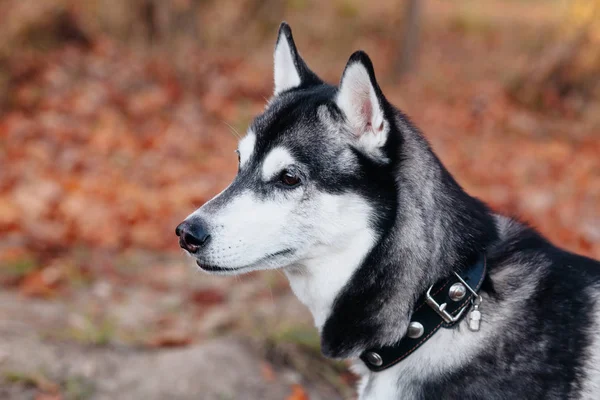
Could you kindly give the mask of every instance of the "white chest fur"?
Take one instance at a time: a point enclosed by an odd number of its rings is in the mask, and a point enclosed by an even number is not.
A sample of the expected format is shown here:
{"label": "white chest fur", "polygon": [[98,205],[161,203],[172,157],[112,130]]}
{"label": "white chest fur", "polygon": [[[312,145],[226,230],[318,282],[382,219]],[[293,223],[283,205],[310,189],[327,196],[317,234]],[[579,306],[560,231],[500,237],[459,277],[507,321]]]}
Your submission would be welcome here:
{"label": "white chest fur", "polygon": [[339,249],[325,248],[323,254],[307,260],[300,265],[289,267],[286,271],[292,290],[299,300],[308,307],[312,314],[316,326],[320,331],[330,313],[334,300],[344,286],[361,263],[366,254],[371,247],[374,239],[370,231],[365,232],[354,236],[344,243]]}

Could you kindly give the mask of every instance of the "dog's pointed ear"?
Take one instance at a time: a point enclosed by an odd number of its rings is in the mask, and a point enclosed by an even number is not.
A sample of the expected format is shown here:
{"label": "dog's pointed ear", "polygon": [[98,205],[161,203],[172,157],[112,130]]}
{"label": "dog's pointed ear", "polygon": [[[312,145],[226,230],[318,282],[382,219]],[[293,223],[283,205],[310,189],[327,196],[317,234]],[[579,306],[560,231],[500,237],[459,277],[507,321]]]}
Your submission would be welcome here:
{"label": "dog's pointed ear", "polygon": [[274,95],[277,95],[287,90],[309,84],[321,83],[321,81],[307,66],[303,59],[300,57],[293,39],[291,29],[286,22],[282,22],[280,26],[274,53]]}
{"label": "dog's pointed ear", "polygon": [[356,51],[350,58],[343,73],[336,99],[337,106],[343,111],[353,133],[368,147],[380,148],[386,143],[389,124],[385,117],[384,106],[386,101],[376,80],[372,62],[366,53],[362,51]]}

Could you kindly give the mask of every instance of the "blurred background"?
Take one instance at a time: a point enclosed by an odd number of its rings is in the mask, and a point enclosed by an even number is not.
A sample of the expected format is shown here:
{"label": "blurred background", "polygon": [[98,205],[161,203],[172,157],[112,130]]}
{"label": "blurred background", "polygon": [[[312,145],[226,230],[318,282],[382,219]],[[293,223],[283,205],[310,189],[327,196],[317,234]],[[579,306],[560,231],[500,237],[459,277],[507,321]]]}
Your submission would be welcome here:
{"label": "blurred background", "polygon": [[237,170],[236,142],[272,93],[272,53],[279,23],[285,19],[292,26],[298,48],[311,68],[329,82],[337,83],[350,53],[362,48],[372,57],[383,92],[423,130],[444,163],[468,191],[489,203],[495,210],[519,216],[537,227],[555,243],[588,256],[600,258],[600,0],[383,0],[378,2],[295,0],[0,0],[0,398],[45,400],[72,399],[353,399],[355,380],[344,363],[326,361],[319,353],[319,340],[307,311],[290,293],[286,278],[279,272],[256,273],[235,278],[211,277],[197,272],[178,247],[174,229],[181,220],[228,184]]}

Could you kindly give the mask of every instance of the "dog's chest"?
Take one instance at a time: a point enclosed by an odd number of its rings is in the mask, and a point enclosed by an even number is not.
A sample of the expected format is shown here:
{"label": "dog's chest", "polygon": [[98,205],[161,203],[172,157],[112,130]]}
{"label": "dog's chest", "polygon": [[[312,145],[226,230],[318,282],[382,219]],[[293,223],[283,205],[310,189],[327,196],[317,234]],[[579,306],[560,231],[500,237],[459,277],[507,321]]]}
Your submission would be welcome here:
{"label": "dog's chest", "polygon": [[423,393],[421,388],[424,383],[444,374],[456,370],[470,361],[481,348],[485,338],[490,333],[485,330],[477,332],[471,332],[467,327],[467,321],[463,321],[453,329],[442,329],[403,361],[381,372],[372,372],[359,360],[353,367],[354,372],[362,377],[358,390],[360,400],[414,399],[420,399]]}

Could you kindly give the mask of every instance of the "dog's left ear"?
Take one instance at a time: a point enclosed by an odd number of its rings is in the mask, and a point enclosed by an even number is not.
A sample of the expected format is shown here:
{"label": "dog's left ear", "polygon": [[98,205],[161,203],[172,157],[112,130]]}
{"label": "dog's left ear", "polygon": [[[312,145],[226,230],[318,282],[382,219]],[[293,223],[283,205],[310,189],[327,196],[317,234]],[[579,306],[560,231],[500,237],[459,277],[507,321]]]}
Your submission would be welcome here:
{"label": "dog's left ear", "polygon": [[377,83],[372,63],[367,54],[362,51],[356,51],[350,58],[343,73],[336,101],[339,108],[343,111],[350,126],[351,131],[368,150],[377,150],[386,143],[389,124],[385,117],[384,109],[385,99]]}
{"label": "dog's left ear", "polygon": [[291,28],[286,22],[282,22],[280,26],[274,53],[274,95],[277,95],[284,91],[303,86],[314,84],[322,83],[315,73],[310,70],[299,54],[293,39]]}

